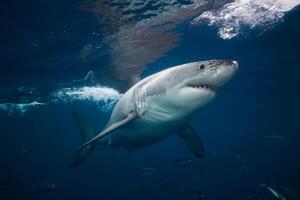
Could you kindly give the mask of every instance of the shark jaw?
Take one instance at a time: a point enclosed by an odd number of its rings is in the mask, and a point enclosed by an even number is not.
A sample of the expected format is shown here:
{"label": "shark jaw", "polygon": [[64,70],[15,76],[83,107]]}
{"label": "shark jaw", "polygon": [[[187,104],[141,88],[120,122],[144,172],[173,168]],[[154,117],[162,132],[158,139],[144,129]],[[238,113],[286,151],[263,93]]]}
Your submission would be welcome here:
{"label": "shark jaw", "polygon": [[216,93],[217,91],[217,87],[215,86],[210,85],[206,84],[197,84],[199,85],[195,84],[189,84],[186,86],[200,91],[203,90],[205,90]]}

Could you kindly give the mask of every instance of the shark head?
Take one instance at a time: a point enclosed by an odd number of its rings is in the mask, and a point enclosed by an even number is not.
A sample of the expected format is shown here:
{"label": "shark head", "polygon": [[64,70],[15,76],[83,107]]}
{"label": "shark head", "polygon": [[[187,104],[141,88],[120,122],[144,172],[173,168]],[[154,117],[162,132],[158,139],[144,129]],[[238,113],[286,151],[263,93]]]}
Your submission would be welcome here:
{"label": "shark head", "polygon": [[205,105],[214,99],[219,89],[227,83],[231,79],[238,69],[238,65],[237,61],[229,60],[209,60],[207,61],[201,61],[197,62],[189,63],[172,68],[169,72],[167,77],[168,83],[169,88],[167,94],[168,98],[173,106],[180,107],[188,111],[193,111],[198,109]]}

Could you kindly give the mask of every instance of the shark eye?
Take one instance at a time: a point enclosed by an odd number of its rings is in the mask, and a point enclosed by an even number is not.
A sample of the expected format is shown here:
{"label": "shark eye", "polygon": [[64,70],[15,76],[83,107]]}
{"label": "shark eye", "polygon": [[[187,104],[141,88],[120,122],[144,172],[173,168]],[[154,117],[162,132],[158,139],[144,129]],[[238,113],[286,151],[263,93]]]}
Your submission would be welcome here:
{"label": "shark eye", "polygon": [[199,67],[200,70],[203,70],[205,67],[204,63],[203,65],[202,63]]}

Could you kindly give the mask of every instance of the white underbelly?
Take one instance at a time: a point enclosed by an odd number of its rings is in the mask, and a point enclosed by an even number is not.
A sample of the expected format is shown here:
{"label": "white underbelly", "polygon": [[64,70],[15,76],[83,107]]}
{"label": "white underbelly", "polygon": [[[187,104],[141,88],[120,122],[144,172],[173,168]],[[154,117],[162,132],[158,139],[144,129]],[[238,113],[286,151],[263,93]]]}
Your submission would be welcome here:
{"label": "white underbelly", "polygon": [[186,117],[182,110],[176,110],[176,108],[170,106],[167,100],[162,97],[150,97],[145,101],[141,103],[141,108],[145,109],[145,112],[140,112],[142,113],[139,118],[134,120],[127,125],[120,128],[116,131],[109,135],[107,139],[107,143],[112,147],[121,147],[128,148],[141,147],[153,144],[158,142],[164,139],[175,132],[186,124]]}
{"label": "white underbelly", "polygon": [[178,130],[178,128],[182,127],[184,123],[184,120],[179,119],[173,116],[169,116],[173,114],[171,114],[160,110],[152,109],[145,113],[136,120],[125,126],[112,134],[111,134],[109,143],[111,147],[119,147],[130,148],[141,147],[153,144],[158,142],[164,139]]}

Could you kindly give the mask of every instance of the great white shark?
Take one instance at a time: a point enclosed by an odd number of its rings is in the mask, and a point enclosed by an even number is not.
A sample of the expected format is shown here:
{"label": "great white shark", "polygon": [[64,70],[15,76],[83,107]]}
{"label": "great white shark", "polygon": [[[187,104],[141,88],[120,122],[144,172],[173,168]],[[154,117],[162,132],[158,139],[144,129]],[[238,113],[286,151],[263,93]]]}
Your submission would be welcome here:
{"label": "great white shark", "polygon": [[233,60],[210,60],[189,63],[169,68],[142,79],[134,85],[123,95],[116,104],[113,110],[109,121],[106,126],[100,133],[96,134],[85,124],[74,111],[74,115],[79,125],[83,144],[75,151],[75,156],[70,167],[75,167],[85,159],[95,148],[96,144],[98,144],[113,148],[121,148],[130,149],[142,147],[154,144],[166,138],[172,134],[177,134],[194,154],[196,157],[200,158],[204,156],[204,148],[200,137],[190,124],[192,117],[204,106],[213,100],[216,96],[218,89],[230,80],[234,75],[238,68],[238,63]]}

